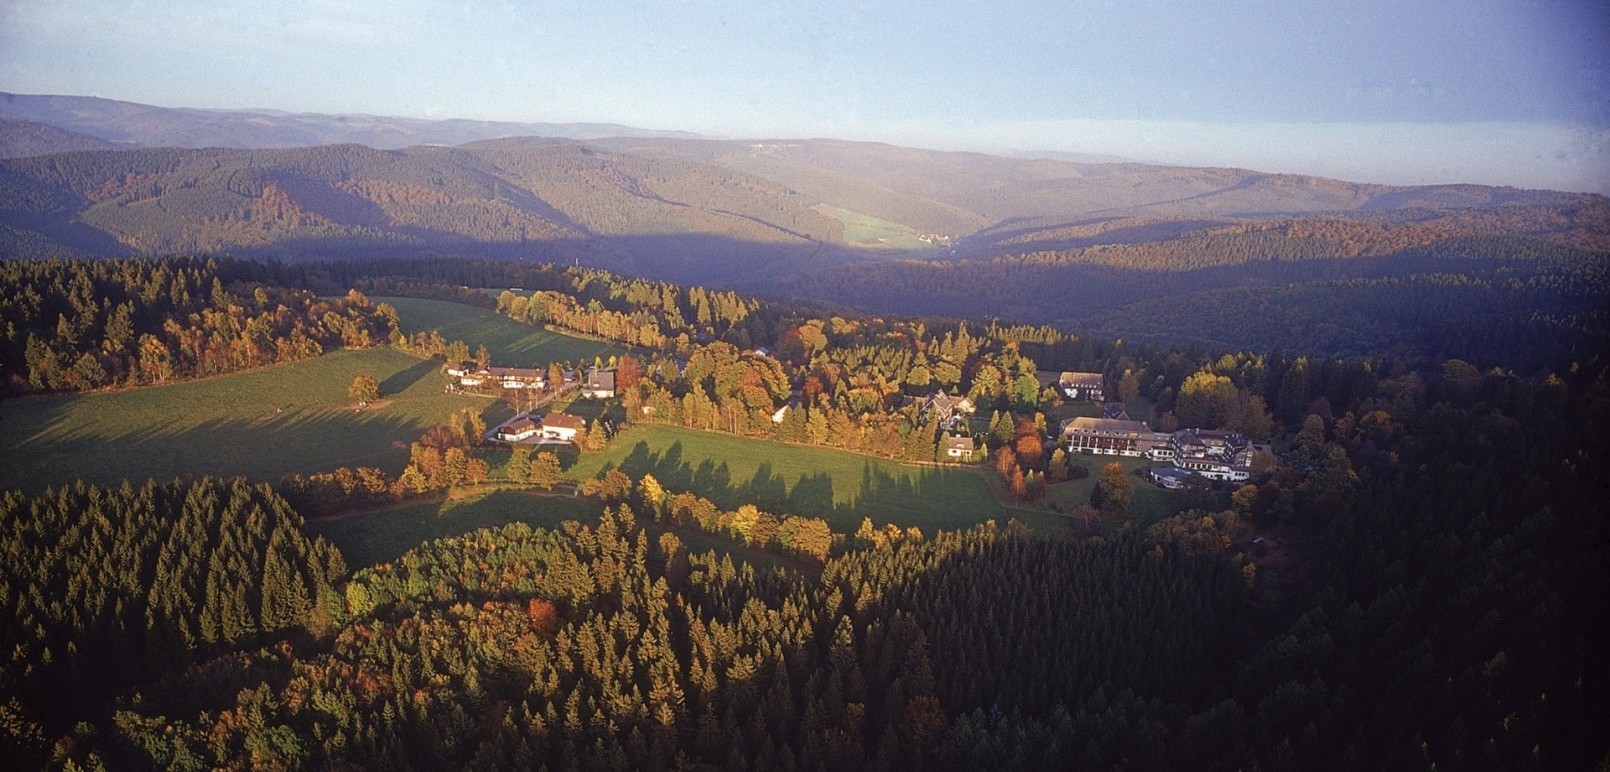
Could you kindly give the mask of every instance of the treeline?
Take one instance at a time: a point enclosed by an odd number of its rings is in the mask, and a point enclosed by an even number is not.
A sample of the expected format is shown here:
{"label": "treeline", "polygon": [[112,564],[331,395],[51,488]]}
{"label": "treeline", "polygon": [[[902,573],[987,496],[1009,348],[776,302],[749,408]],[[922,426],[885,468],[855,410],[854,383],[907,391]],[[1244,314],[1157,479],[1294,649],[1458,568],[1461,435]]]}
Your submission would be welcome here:
{"label": "treeline", "polygon": [[8,750],[43,741],[43,728],[95,717],[107,700],[137,684],[184,672],[186,667],[239,645],[332,620],[325,605],[347,570],[338,550],[323,540],[306,536],[303,519],[266,486],[206,479],[191,483],[125,485],[112,490],[79,483],[30,497],[8,491],[0,501],[0,643],[8,653],[0,684]]}
{"label": "treeline", "polygon": [[7,321],[0,335],[0,376],[7,391],[56,391],[160,383],[313,357],[338,346],[360,348],[390,342],[399,335],[395,309],[353,292],[341,300],[324,300],[307,290],[264,282],[266,270],[235,261],[188,258],[155,260],[54,261],[0,261],[0,278],[8,287],[0,297],[0,315]]}

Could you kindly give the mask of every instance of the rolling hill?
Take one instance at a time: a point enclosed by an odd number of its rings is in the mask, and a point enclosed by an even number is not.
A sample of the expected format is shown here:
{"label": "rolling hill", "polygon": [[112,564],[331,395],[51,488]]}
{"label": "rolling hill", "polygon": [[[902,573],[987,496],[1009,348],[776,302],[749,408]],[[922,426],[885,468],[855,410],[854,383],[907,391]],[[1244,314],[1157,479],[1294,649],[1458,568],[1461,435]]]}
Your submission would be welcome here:
{"label": "rolling hill", "polygon": [[0,158],[24,157],[86,150],[113,149],[118,148],[116,144],[85,134],[42,123],[12,118],[0,118]]}
{"label": "rolling hill", "polygon": [[[0,114],[48,123],[6,123],[8,144],[50,149],[99,142],[315,145],[261,150],[250,147],[91,149],[0,160],[0,254],[23,257],[205,252],[287,260],[395,257],[480,257],[572,263],[672,281],[815,299],[885,312],[1004,318],[1106,330],[1109,319],[1153,316],[1173,298],[1201,305],[1226,291],[1457,274],[1520,280],[1548,313],[1568,291],[1572,310],[1599,287],[1610,250],[1610,203],[1603,196],[1465,185],[1399,187],[1232,169],[1169,167],[935,151],[839,140],[712,140],[685,136],[489,137],[518,130],[566,132],[547,125],[486,124],[177,110],[78,98],[0,95]],[[1240,323],[1197,338],[1229,346],[1261,343]],[[1578,277],[1585,269],[1588,281],[1534,281],[1552,271]],[[389,148],[397,142],[452,142]]]}
{"label": "rolling hill", "polygon": [[264,149],[355,143],[386,150],[421,145],[455,145],[478,140],[515,136],[544,136],[578,139],[618,136],[693,137],[685,132],[657,131],[605,123],[528,123],[464,120],[431,120],[369,115],[331,115],[262,110],[216,110],[161,107],[94,97],[0,93],[0,117],[40,123],[125,146],[191,148],[223,147]]}

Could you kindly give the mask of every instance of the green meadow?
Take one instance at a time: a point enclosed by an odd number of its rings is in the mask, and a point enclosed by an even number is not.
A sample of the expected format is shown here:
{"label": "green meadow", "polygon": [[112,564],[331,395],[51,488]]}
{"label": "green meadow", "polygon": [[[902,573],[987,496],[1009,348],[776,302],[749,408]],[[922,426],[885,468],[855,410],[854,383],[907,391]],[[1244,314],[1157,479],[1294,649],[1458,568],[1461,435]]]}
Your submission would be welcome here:
{"label": "green meadow", "polygon": [[327,538],[341,550],[350,567],[354,569],[393,560],[426,541],[465,534],[475,530],[519,521],[535,527],[552,529],[568,519],[594,524],[602,508],[599,502],[558,496],[540,496],[528,491],[514,490],[495,490],[458,495],[444,499],[435,499],[329,518],[309,520],[307,531]]}
{"label": "green meadow", "polygon": [[904,225],[873,216],[825,204],[815,206],[817,212],[840,221],[844,226],[844,241],[851,246],[908,251],[925,251],[935,249],[933,245],[918,239],[915,231]]}
{"label": "green meadow", "polygon": [[[408,457],[408,443],[464,406],[478,409],[491,426],[510,414],[497,399],[445,394],[440,360],[421,359],[386,347],[362,351],[340,350],[311,360],[193,381],[109,393],[6,400],[0,403],[0,488],[38,489],[79,479],[107,485],[130,479],[233,475],[272,481],[292,472],[324,472],[340,466],[374,466],[393,474],[400,472]],[[440,329],[445,337],[485,345],[501,361],[523,364],[587,360],[620,352],[616,347],[515,322],[488,310],[442,301],[384,298],[396,306],[405,331]],[[382,401],[360,411],[347,399],[347,387],[358,374],[371,374],[381,382]]]}
{"label": "green meadow", "polygon": [[1081,465],[1091,470],[1088,477],[1049,485],[1042,506],[1054,505],[1065,512],[1087,503],[1103,468],[1116,460],[1122,465],[1133,484],[1133,498],[1126,520],[1137,525],[1147,525],[1176,513],[1176,494],[1132,473],[1137,469],[1144,469],[1155,464],[1145,459],[1075,454],[1068,457],[1071,465]]}
{"label": "green meadow", "polygon": [[[427,541],[466,534],[476,530],[519,521],[536,528],[556,528],[567,519],[594,525],[603,507],[598,501],[540,494],[531,491],[506,489],[456,492],[452,497],[437,498],[308,522],[308,533],[325,537],[340,549],[350,568],[355,569],[393,561]],[[821,567],[791,555],[749,547],[720,536],[689,528],[672,528],[654,522],[640,522],[653,541],[666,531],[674,532],[692,554],[712,552],[766,570],[782,568],[813,574]]]}
{"label": "green meadow", "polygon": [[552,361],[590,362],[596,357],[606,358],[624,353],[623,349],[605,342],[582,338],[515,321],[490,310],[453,302],[399,297],[377,297],[372,300],[391,304],[397,308],[402,329],[408,334],[436,329],[449,341],[461,340],[469,344],[473,353],[476,346],[485,344],[495,364],[510,366],[544,366]]}
{"label": "green meadow", "polygon": [[[291,472],[327,471],[340,466],[375,466],[395,475],[406,464],[409,442],[462,407],[473,407],[492,417],[506,414],[499,401],[446,394],[439,360],[424,360],[387,347],[360,351],[343,350],[301,362],[170,385],[99,394],[0,401],[0,488],[36,489],[77,479],[110,485],[126,479],[240,475],[256,480],[276,480]],[[358,411],[346,395],[352,379],[360,374],[371,374],[381,382],[382,401]]]}
{"label": "green meadow", "polygon": [[693,491],[728,509],[750,502],[769,512],[824,517],[837,532],[853,532],[865,516],[876,522],[920,527],[927,531],[962,528],[987,520],[1017,517],[1037,526],[1055,526],[1066,522],[1057,515],[1005,507],[995,497],[978,469],[906,465],[831,449],[795,446],[658,425],[641,425],[622,432],[604,452],[579,456],[569,474],[581,480],[616,467],[636,478],[650,472],[670,491]]}

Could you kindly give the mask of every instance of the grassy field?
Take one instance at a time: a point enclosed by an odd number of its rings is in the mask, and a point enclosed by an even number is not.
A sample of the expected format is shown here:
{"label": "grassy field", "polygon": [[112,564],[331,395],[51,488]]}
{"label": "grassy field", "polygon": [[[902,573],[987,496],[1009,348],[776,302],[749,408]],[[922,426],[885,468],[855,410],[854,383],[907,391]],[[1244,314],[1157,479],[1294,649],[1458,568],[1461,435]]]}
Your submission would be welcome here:
{"label": "grassy field", "polygon": [[471,346],[472,352],[477,345],[486,345],[495,365],[516,366],[545,365],[552,361],[591,362],[596,356],[605,358],[623,353],[622,349],[604,342],[586,339],[514,321],[493,311],[453,302],[397,297],[377,297],[372,300],[389,303],[397,308],[403,331],[408,334],[436,329],[449,341],[462,340]]}
{"label": "grassy field", "polygon": [[961,528],[993,518],[1019,517],[1037,525],[1060,525],[1059,517],[1003,507],[992,494],[982,475],[974,470],[910,466],[830,449],[800,447],[663,426],[635,426],[615,438],[605,452],[581,455],[569,473],[582,480],[608,468],[618,468],[635,477],[651,472],[668,490],[697,492],[727,509],[749,502],[774,513],[821,516],[838,532],[853,532],[865,516],[879,524],[891,522],[904,526],[917,525],[928,531]]}
{"label": "grassy field", "polygon": [[[362,351],[339,351],[307,361],[173,385],[94,395],[0,401],[0,487],[33,490],[79,478],[106,485],[130,479],[231,475],[273,481],[292,471],[325,471],[341,466],[373,465],[395,475],[406,464],[408,443],[461,407],[473,406],[491,418],[508,412],[495,400],[445,394],[437,360],[423,360],[394,350],[381,348]],[[345,393],[354,377],[367,372],[380,380],[383,401],[357,412]]]}
{"label": "grassy field", "polygon": [[844,239],[850,246],[911,251],[926,251],[936,249],[932,245],[917,238],[917,233],[909,227],[873,216],[820,203],[814,208],[821,214],[839,220],[844,226]]}
{"label": "grassy field", "polygon": [[[492,490],[457,494],[451,498],[439,498],[309,522],[307,531],[327,538],[340,549],[352,570],[391,561],[426,541],[465,534],[481,528],[494,527],[517,521],[539,528],[554,528],[567,519],[595,526],[602,507],[597,501],[539,494],[528,490]],[[701,554],[710,551],[731,557],[735,562],[746,562],[763,571],[780,568],[814,575],[821,567],[791,555],[752,548],[715,535],[688,528],[671,528],[654,522],[641,523],[653,541],[666,530],[674,531],[690,553]]]}
{"label": "grassy field", "polygon": [[602,507],[598,502],[555,496],[539,496],[527,491],[499,490],[475,493],[445,500],[438,499],[309,522],[307,531],[327,538],[339,548],[352,569],[394,560],[405,552],[429,540],[464,534],[478,529],[522,521],[534,527],[553,528],[564,520],[572,519],[591,524],[596,522]]}
{"label": "grassy field", "polygon": [[[1056,505],[1063,511],[1070,511],[1079,505],[1087,503],[1104,466],[1113,461],[1121,463],[1127,473],[1148,467],[1154,463],[1145,459],[1075,454],[1070,457],[1070,463],[1087,467],[1091,474],[1086,478],[1059,483],[1049,486],[1042,506]],[[1131,475],[1134,493],[1128,520],[1138,525],[1146,525],[1173,514],[1175,510],[1175,494],[1148,481]]]}

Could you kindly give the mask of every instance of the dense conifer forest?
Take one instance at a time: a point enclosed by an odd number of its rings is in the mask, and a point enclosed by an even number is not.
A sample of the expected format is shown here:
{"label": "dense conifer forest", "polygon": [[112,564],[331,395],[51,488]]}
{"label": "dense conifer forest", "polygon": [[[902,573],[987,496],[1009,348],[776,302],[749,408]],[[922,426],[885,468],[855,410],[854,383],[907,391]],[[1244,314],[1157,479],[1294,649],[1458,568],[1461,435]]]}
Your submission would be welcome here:
{"label": "dense conifer forest", "polygon": [[[20,768],[504,769],[1582,769],[1609,762],[1604,583],[1610,563],[1603,470],[1610,459],[1610,372],[1600,350],[1551,350],[1545,362],[1506,363],[1502,345],[1471,362],[1372,349],[1356,357],[1311,356],[1286,339],[1287,352],[1127,344],[1040,326],[890,317],[548,265],[454,261],[277,264],[188,260],[6,265],[7,376],[17,391],[145,384],[146,360],[111,339],[162,342],[190,376],[277,362],[281,343],[301,336],[318,347],[394,344],[418,350],[372,293],[455,299],[632,347],[616,364],[621,402],[636,419],[933,463],[941,427],[907,400],[942,390],[976,400],[989,467],[1045,484],[1070,462],[1033,454],[1056,400],[1036,374],[1075,369],[1102,373],[1125,401],[1150,404],[1154,425],[1233,429],[1275,444],[1280,459],[1239,486],[1182,493],[1176,515],[1094,529],[1077,515],[1058,528],[995,521],[955,533],[866,522],[856,533],[826,533],[825,521],[747,507],[723,513],[703,498],[613,469],[577,491],[605,503],[603,517],[544,530],[517,523],[421,544],[389,563],[349,567],[332,544],[309,535],[291,500],[334,510],[330,498],[382,496],[396,481],[283,485],[211,480],[73,486],[0,497],[0,643],[0,754]],[[32,381],[31,339],[97,362],[103,381]],[[437,447],[421,440],[410,466],[422,478],[485,428],[454,415]],[[555,462],[530,457],[517,484],[552,485]]]}

